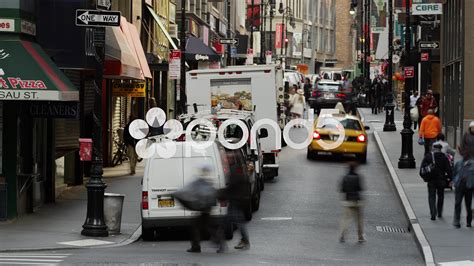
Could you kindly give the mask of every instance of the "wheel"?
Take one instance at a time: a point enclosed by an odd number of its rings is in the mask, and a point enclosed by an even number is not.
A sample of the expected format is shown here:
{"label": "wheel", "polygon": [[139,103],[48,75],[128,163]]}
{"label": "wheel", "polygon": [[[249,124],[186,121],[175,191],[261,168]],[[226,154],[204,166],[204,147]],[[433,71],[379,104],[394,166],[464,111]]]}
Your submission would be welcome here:
{"label": "wheel", "polygon": [[367,152],[366,152],[362,154],[357,154],[356,157],[361,163],[366,163],[367,159]]}
{"label": "wheel", "polygon": [[150,241],[154,240],[155,230],[151,228],[144,228],[142,225],[142,240],[145,241]]}
{"label": "wheel", "polygon": [[115,154],[112,160],[112,166],[114,166],[114,167],[122,163],[123,159],[122,157],[123,157],[122,153],[119,149]]}
{"label": "wheel", "polygon": [[252,203],[252,208],[254,212],[259,210],[260,200],[260,188],[257,188],[256,191],[255,195],[253,196]]}
{"label": "wheel", "polygon": [[226,223],[224,230],[224,235],[227,240],[232,240],[233,236],[234,228],[233,229],[233,224],[229,222],[230,223]]}
{"label": "wheel", "polygon": [[310,160],[314,160],[315,158],[315,153],[309,149],[307,151],[307,159]]}

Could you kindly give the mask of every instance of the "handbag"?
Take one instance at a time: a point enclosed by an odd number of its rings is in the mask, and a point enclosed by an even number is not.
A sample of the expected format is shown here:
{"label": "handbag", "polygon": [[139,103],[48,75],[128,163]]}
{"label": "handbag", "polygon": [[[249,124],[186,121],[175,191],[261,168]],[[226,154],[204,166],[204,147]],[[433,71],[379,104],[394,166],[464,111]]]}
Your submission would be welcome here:
{"label": "handbag", "polygon": [[428,182],[434,176],[436,167],[434,154],[432,151],[431,156],[431,162],[428,163],[426,160],[426,156],[422,163],[420,167],[420,171],[419,173],[420,177],[425,181],[423,182]]}
{"label": "handbag", "polygon": [[412,121],[418,121],[419,116],[418,109],[417,107],[412,107],[410,111],[410,116]]}
{"label": "handbag", "polygon": [[423,137],[419,137],[418,142],[419,145],[424,145],[425,143],[425,141]]}

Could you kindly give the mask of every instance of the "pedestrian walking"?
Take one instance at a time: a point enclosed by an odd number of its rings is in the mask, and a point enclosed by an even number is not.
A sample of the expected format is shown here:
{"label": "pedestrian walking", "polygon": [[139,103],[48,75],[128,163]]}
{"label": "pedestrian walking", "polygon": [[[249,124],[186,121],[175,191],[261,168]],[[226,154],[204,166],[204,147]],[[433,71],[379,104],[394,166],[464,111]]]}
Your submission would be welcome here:
{"label": "pedestrian walking", "polygon": [[416,130],[418,122],[419,116],[419,112],[417,103],[419,99],[418,91],[414,91],[414,92],[410,97],[410,115],[414,125],[414,130]]}
{"label": "pedestrian walking", "polygon": [[474,121],[471,121],[469,125],[468,131],[464,134],[462,139],[461,144],[458,148],[458,149],[460,153],[463,158],[473,158],[474,160]]}
{"label": "pedestrian walking", "polygon": [[304,95],[306,100],[308,100],[310,98],[312,90],[312,86],[309,78],[305,78],[304,89]]}
{"label": "pedestrian walking", "polygon": [[442,147],[441,143],[437,142],[433,144],[433,149],[431,153],[426,154],[422,161],[421,165],[421,169],[429,167],[431,168],[430,173],[424,177],[425,182],[427,182],[428,194],[428,200],[431,218],[432,221],[436,220],[436,216],[441,219],[442,215],[444,202],[444,191],[446,184],[450,182],[452,175],[452,168],[445,154],[441,152]]}
{"label": "pedestrian walking", "polygon": [[362,199],[360,194],[363,190],[362,177],[356,172],[357,166],[358,166],[356,162],[351,162],[349,165],[349,170],[348,174],[344,176],[341,182],[340,187],[340,192],[344,194],[344,200],[342,201],[343,209],[343,213],[340,226],[340,242],[345,242],[345,239],[348,227],[348,224],[352,216],[357,221],[358,234],[358,242],[365,242],[366,240],[364,236],[363,227]]}
{"label": "pedestrian walking", "polygon": [[429,109],[427,113],[426,117],[424,117],[421,123],[419,130],[419,135],[420,141],[421,139],[420,144],[424,144],[425,150],[424,155],[429,154],[431,150],[432,145],[435,141],[437,136],[441,133],[441,123],[439,119],[439,118],[434,115],[434,111],[433,109]]}
{"label": "pedestrian walking", "polygon": [[137,161],[138,160],[137,155],[135,149],[136,143],[137,145],[137,140],[132,137],[130,133],[130,125],[136,118],[137,117],[133,114],[132,113],[129,117],[129,121],[127,125],[125,126],[123,136],[124,142],[127,146],[127,155],[129,162],[130,171],[130,175],[134,175],[135,173]]}
{"label": "pedestrian walking", "polygon": [[471,228],[472,224],[472,199],[474,187],[474,159],[467,157],[463,157],[463,159],[456,162],[453,173],[454,176],[453,181],[455,189],[455,208],[453,224],[457,229],[461,227],[460,221],[461,211],[461,207],[463,199],[464,199],[466,211],[466,226]]}
{"label": "pedestrian walking", "polygon": [[301,118],[303,117],[305,102],[304,92],[302,89],[298,89],[296,94],[293,97],[291,103],[291,107],[290,111],[292,115],[293,119]]}
{"label": "pedestrian walking", "polygon": [[[229,206],[226,224],[230,223],[237,225],[241,235],[241,239],[238,244],[233,248],[243,250],[248,250],[250,247],[249,235],[246,224],[245,213],[244,209],[245,209],[248,202],[247,194],[248,184],[245,180],[245,175],[239,173],[232,166],[230,170],[231,174],[226,190],[225,188],[221,193],[221,199],[229,201]],[[246,170],[250,173],[255,170],[253,163],[248,162],[246,166]],[[228,154],[228,160],[235,160],[236,158],[232,154]],[[235,166],[238,164],[234,164]]]}
{"label": "pedestrian walking", "polygon": [[428,110],[433,110],[433,114],[436,113],[437,108],[438,106],[435,98],[434,98],[432,90],[428,90],[425,97],[423,99],[421,103],[421,115],[423,118],[428,115]]}

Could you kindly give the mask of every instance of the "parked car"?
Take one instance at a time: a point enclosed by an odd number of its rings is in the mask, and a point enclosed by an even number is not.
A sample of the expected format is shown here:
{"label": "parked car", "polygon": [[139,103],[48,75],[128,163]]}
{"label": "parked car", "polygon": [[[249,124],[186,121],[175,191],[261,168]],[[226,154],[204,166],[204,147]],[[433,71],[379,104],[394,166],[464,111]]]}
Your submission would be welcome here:
{"label": "parked car", "polygon": [[[176,151],[170,158],[162,158],[158,153],[146,161],[142,185],[141,217],[142,223],[142,236],[143,240],[153,240],[154,234],[168,227],[190,226],[199,213],[186,209],[176,200],[170,195],[197,179],[196,170],[204,163],[212,169],[210,179],[216,189],[222,189],[226,187],[226,183],[230,176],[230,169],[227,160],[227,153],[224,147],[216,141],[209,148],[197,150],[192,147],[190,142],[184,141],[175,141]],[[224,219],[227,214],[227,201],[219,201],[211,210],[210,215],[217,220]],[[227,238],[231,238],[233,233],[231,224],[225,224],[225,234]],[[156,145],[161,145],[161,149],[166,149],[165,143],[156,143]],[[186,156],[186,151],[190,149],[190,156]]]}
{"label": "parked car", "polygon": [[342,83],[338,81],[326,80],[320,80],[316,85],[309,100],[310,106],[318,113],[323,108],[334,108],[337,103],[340,102],[342,103],[346,111],[353,109],[353,91],[344,90]]}
{"label": "parked car", "polygon": [[[342,154],[354,154],[359,161],[366,162],[367,158],[367,151],[368,139],[366,131],[370,127],[365,126],[358,117],[338,112],[335,110],[330,110],[329,112],[325,112],[326,109],[322,109],[321,112],[322,113],[314,123],[313,139],[308,147],[307,154],[307,159],[314,159],[319,153]],[[336,147],[330,147],[330,145],[336,143],[340,135],[340,130],[333,123],[325,123],[325,119],[336,119],[343,127],[345,137],[340,145]],[[320,145],[319,140],[325,141],[324,142],[329,145]]]}
{"label": "parked car", "polygon": [[293,85],[297,85],[298,88],[301,88],[302,86],[301,77],[296,73],[298,72],[291,72],[285,71],[284,76],[284,81],[289,83],[290,89]]}

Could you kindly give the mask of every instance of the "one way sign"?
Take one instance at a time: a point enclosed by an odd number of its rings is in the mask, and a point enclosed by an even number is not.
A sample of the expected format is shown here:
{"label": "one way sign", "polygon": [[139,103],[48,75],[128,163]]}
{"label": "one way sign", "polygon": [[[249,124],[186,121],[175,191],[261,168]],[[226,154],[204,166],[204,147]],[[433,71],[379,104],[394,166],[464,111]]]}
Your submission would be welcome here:
{"label": "one way sign", "polygon": [[119,11],[109,11],[95,10],[91,10],[78,9],[76,12],[76,26],[97,27],[101,27],[110,26],[114,27],[116,26],[120,26],[120,22],[121,14]]}

